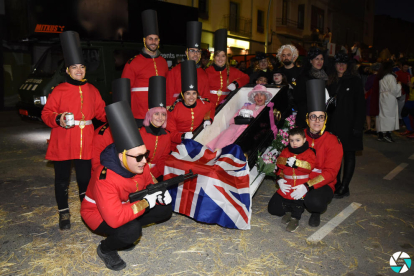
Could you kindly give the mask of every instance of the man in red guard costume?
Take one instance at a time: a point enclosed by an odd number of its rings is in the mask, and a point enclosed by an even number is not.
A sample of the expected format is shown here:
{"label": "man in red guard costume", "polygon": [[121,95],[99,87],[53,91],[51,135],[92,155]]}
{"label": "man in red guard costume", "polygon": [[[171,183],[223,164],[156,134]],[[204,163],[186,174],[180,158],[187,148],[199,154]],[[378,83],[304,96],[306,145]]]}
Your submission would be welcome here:
{"label": "man in red guard costume", "polygon": [[209,100],[198,97],[197,76],[195,62],[191,60],[187,60],[182,63],[181,70],[181,93],[178,100],[168,109],[167,129],[170,133],[171,139],[171,150],[174,150],[177,145],[180,144],[183,139],[192,139],[193,135],[192,133],[196,128],[202,124],[205,127],[211,125],[210,116],[210,110],[211,108]]}
{"label": "man in red guard costume", "polygon": [[[92,175],[94,171],[100,166],[100,154],[106,147],[114,142],[112,136],[110,128],[108,123],[106,123],[95,130],[94,135],[93,141],[92,158],[91,163],[92,161]],[[126,101],[130,107],[131,103],[130,80],[126,78],[120,78],[112,81],[112,99],[113,103],[120,101]]]}
{"label": "man in red guard costume", "polygon": [[161,191],[146,195],[142,200],[131,203],[129,199],[129,194],[142,190],[153,183],[147,163],[148,153],[137,128],[136,123],[127,102],[123,101],[109,105],[105,109],[115,143],[108,146],[101,154],[101,162],[102,166],[95,170],[88,187],[85,198],[81,206],[81,215],[84,221],[94,233],[106,236],[106,239],[101,241],[97,248],[97,254],[110,270],[121,270],[127,266],[118,254],[117,250],[130,250],[135,247],[134,243],[141,235],[143,226],[167,220],[172,216],[171,197],[167,190],[163,195]]}
{"label": "man in red guard costume", "polygon": [[[286,191],[294,190],[290,196],[294,198],[300,198],[304,197],[304,203],[305,207],[311,214],[309,221],[310,227],[317,227],[320,223],[320,214],[325,211],[334,194],[338,171],[341,165],[343,154],[342,144],[335,135],[325,131],[326,123],[325,92],[325,84],[324,80],[316,79],[306,81],[308,115],[307,113],[306,118],[309,128],[306,129],[306,138],[309,146],[315,150],[316,156],[315,167],[309,175],[309,180],[305,183],[292,187],[288,184],[279,181],[278,183],[281,190]],[[282,198],[279,193],[275,193],[268,204],[268,210],[270,214],[278,216],[284,216],[285,212],[283,208]]]}
{"label": "man in red guard costume", "polygon": [[[199,63],[201,58],[201,43],[202,23],[197,21],[191,21],[187,23],[187,49],[185,52],[188,60],[193,60],[196,62],[197,70],[197,82],[198,90],[200,97],[204,98],[208,98],[210,93],[209,90],[209,85],[207,75],[201,67]],[[167,107],[171,106],[175,101],[179,95],[181,91],[181,64],[179,64],[168,73],[167,78]]]}
{"label": "man in red guard costume", "polygon": [[213,118],[216,109],[219,104],[223,103],[230,92],[238,88],[240,88],[249,83],[250,79],[248,75],[229,65],[227,58],[227,29],[218,29],[214,35],[214,52],[213,65],[206,69],[210,88],[210,94],[209,98],[211,103],[212,112],[211,115]]}
{"label": "man in red guard costume", "polygon": [[122,78],[129,78],[131,82],[131,108],[138,127],[141,127],[147,111],[148,111],[148,88],[149,78],[152,76],[162,76],[166,77],[168,72],[168,66],[166,60],[161,56],[158,49],[160,41],[159,37],[157,16],[157,12],[153,10],[146,10],[142,12],[142,19],[144,39],[144,47],[141,53],[128,61],[124,68],[122,75]]}

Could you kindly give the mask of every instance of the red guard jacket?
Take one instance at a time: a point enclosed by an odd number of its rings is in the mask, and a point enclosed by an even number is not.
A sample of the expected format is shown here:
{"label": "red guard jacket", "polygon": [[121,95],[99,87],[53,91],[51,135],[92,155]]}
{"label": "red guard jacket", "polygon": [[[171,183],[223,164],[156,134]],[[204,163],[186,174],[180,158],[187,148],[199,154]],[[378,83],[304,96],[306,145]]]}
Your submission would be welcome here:
{"label": "red guard jacket", "polygon": [[156,178],[164,174],[165,161],[169,154],[171,150],[171,139],[169,134],[164,129],[160,129],[159,135],[157,136],[153,133],[149,127],[141,127],[140,132],[141,136],[146,147],[150,152],[149,159],[148,161],[152,175]]}
{"label": "red guard jacket", "polygon": [[[309,148],[302,153],[298,154],[295,154],[289,151],[290,150],[286,147],[282,152],[277,159],[277,165],[279,169],[277,174],[283,177],[287,182],[285,182],[293,187],[305,183],[309,180],[309,176],[310,172],[314,169],[316,158],[314,152]],[[286,165],[288,157],[296,157],[296,161],[295,164],[298,168],[293,168]],[[276,192],[286,199],[295,200],[291,197],[291,193],[295,190],[291,190],[284,194],[280,189]]]}
{"label": "red guard jacket", "polygon": [[168,109],[167,129],[170,133],[171,139],[171,150],[174,150],[177,145],[181,143],[181,137],[183,133],[188,132],[193,132],[197,127],[201,125],[209,112],[211,108],[210,103],[207,99],[197,99],[196,106],[192,108],[185,106],[181,101],[177,102],[172,106]]}
{"label": "red guard jacket", "polygon": [[106,147],[114,142],[110,129],[108,124],[106,123],[100,127],[95,130],[94,135],[93,142],[92,157],[91,161],[92,165],[92,173],[101,165],[100,160],[100,156],[102,152]]}
{"label": "red guard jacket", "polygon": [[[211,105],[212,110],[211,114],[214,115],[215,108],[224,100],[231,91],[227,89],[228,85],[235,81],[238,83],[238,87],[240,88],[244,86],[249,83],[250,79],[248,75],[242,72],[235,68],[230,67],[230,73],[227,81],[227,68],[222,71],[216,71],[215,66],[210,66],[204,71],[207,73],[209,85],[210,93],[209,98]],[[218,96],[219,93],[222,96]]]}
{"label": "red guard jacket", "polygon": [[[168,72],[166,82],[166,102],[167,106],[171,106],[175,101],[177,97],[181,92],[181,64],[178,65]],[[208,78],[206,72],[200,66],[197,70],[197,83],[199,96],[202,98],[209,98],[210,91],[209,87]]]}
{"label": "red guard jacket", "polygon": [[50,139],[46,155],[46,159],[55,161],[59,161],[75,159],[79,159],[88,160],[92,158],[92,146],[94,130],[93,124],[85,125],[82,130],[78,124],[68,129],[62,128],[56,121],[56,116],[65,112],[69,112],[73,113],[75,121],[88,121],[94,118],[106,122],[106,116],[104,108],[105,104],[98,90],[92,85],[88,83],[80,86],[73,85],[65,82],[56,86],[49,96],[46,104],[43,109],[41,117],[45,124],[52,128]]}
{"label": "red guard jacket", "polygon": [[111,228],[117,228],[144,214],[145,209],[137,212],[133,203],[131,204],[128,197],[130,193],[145,189],[148,185],[153,183],[148,166],[145,166],[142,174],[137,174],[130,178],[125,178],[111,170],[100,166],[92,176],[87,189],[85,199],[82,201],[80,214],[85,222],[92,230],[96,230],[104,220]]}
{"label": "red guard jacket", "polygon": [[341,165],[343,154],[342,144],[336,136],[328,132],[324,132],[322,136],[316,139],[309,138],[307,131],[305,131],[307,140],[310,147],[314,148],[316,153],[316,160],[315,167],[310,174],[308,184],[316,189],[329,184],[334,193],[335,189],[335,185],[337,181],[337,175],[339,171]]}
{"label": "red guard jacket", "polygon": [[153,76],[162,76],[167,77],[168,67],[166,60],[161,56],[152,59],[149,55],[141,53],[134,58],[127,62],[125,66],[122,74],[122,78],[129,78],[131,85],[131,108],[135,119],[144,119],[146,114],[148,110],[148,92],[149,78]]}

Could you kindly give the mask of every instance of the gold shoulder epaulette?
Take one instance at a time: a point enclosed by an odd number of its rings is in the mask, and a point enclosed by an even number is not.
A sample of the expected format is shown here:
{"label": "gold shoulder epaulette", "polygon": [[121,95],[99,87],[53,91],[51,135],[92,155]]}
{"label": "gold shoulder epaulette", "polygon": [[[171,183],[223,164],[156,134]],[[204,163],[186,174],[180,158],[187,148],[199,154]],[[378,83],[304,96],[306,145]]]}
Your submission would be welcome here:
{"label": "gold shoulder epaulette", "polygon": [[100,130],[99,130],[98,134],[100,135],[104,135],[104,133],[108,128],[109,127],[108,124],[104,124]]}
{"label": "gold shoulder epaulette", "polygon": [[135,56],[131,58],[128,62],[129,65],[132,61],[137,55],[135,55]]}
{"label": "gold shoulder epaulette", "polygon": [[181,102],[181,100],[179,99],[177,99],[172,106],[169,107],[168,111],[172,112],[174,109],[177,103]]}
{"label": "gold shoulder epaulette", "polygon": [[99,177],[100,180],[102,180],[106,179],[107,172],[107,168],[105,167],[104,167],[101,172],[100,176]]}

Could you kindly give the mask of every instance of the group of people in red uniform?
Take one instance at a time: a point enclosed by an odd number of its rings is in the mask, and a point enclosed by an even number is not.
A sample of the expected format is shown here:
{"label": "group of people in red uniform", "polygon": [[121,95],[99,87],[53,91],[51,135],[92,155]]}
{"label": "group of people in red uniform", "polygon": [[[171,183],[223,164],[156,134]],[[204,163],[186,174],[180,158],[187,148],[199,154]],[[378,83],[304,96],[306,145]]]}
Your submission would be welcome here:
{"label": "group of people in red uniform", "polygon": [[[145,189],[148,185],[162,181],[165,161],[170,152],[184,139],[191,139],[196,128],[209,126],[214,118],[216,108],[226,100],[229,93],[249,83],[249,76],[228,65],[227,54],[227,30],[221,29],[215,32],[214,65],[204,70],[198,66],[201,55],[201,22],[187,22],[187,60],[168,72],[167,63],[158,50],[160,40],[159,36],[156,11],[148,10],[142,12],[144,35],[144,49],[126,64],[121,78],[112,82],[113,103],[106,107],[97,89],[85,79],[86,70],[78,33],[69,31],[60,34],[67,71],[66,82],[58,85],[50,95],[42,113],[42,120],[53,129],[45,159],[54,161],[55,171],[55,191],[59,214],[59,229],[70,229],[70,216],[68,202],[68,188],[70,180],[71,163],[74,161],[81,203],[81,216],[90,229],[95,233],[106,236],[97,247],[97,254],[110,270],[121,270],[127,266],[118,254],[118,250],[130,250],[135,247],[134,243],[141,235],[143,226],[168,220],[172,215],[171,198],[168,192],[155,192],[136,202],[129,202],[129,194]],[[319,224],[319,215],[327,206],[341,161],[342,148],[336,137],[323,131],[325,119],[321,108],[309,112],[309,128],[305,135],[310,147],[316,150],[316,162],[307,182],[298,186],[296,193],[302,197],[307,193],[303,203],[315,212],[315,224]],[[280,196],[276,192],[269,204],[269,212],[278,215],[285,214]],[[93,117],[106,123],[94,131],[92,121]],[[75,121],[74,126],[66,125],[67,112],[72,113]],[[282,189],[284,183],[278,183]]]}
{"label": "group of people in red uniform", "polygon": [[[216,31],[215,38],[214,66],[205,71],[198,65],[201,55],[201,22],[187,22],[187,60],[169,71],[167,63],[158,50],[160,40],[158,31],[157,14],[154,10],[142,11],[142,19],[144,38],[144,46],[140,54],[128,61],[123,70],[122,77],[112,83],[113,103],[106,107],[98,90],[85,79],[86,69],[82,54],[79,36],[76,32],[68,31],[60,35],[67,72],[66,82],[56,86],[50,95],[42,113],[42,120],[53,129],[45,159],[54,161],[55,171],[55,191],[59,214],[59,229],[64,230],[70,229],[70,215],[68,203],[68,191],[72,161],[74,161],[81,203],[81,214],[84,221],[93,232],[106,236],[97,249],[97,253],[107,267],[112,270],[122,270],[126,265],[117,252],[121,250],[130,250],[141,234],[141,226],[167,220],[171,217],[171,198],[167,192],[149,194],[142,200],[132,203],[128,199],[129,194],[146,188],[147,186],[163,179],[164,163],[171,150],[184,139],[191,139],[196,128],[209,126],[214,118],[215,108],[222,103],[230,92],[248,83],[250,77],[234,68],[230,68],[227,59],[227,30],[223,29]],[[75,121],[74,126],[65,124],[68,113],[72,113]],[[92,121],[93,117],[105,123],[94,131]]]}

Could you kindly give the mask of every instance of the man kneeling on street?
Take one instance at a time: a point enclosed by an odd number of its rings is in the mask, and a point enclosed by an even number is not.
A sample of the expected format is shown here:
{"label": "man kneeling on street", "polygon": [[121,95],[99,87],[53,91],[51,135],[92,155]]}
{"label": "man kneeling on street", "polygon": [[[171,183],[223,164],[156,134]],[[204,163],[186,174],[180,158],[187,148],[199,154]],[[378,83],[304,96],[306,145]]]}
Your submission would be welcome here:
{"label": "man kneeling on street", "polygon": [[97,249],[97,254],[110,270],[121,270],[126,267],[126,263],[122,260],[117,251],[122,250],[131,250],[135,247],[135,243],[141,235],[143,226],[168,220],[172,214],[172,209],[170,204],[172,200],[168,192],[158,191],[147,195],[141,200],[134,202],[129,201],[130,194],[144,189],[153,182],[147,162],[149,153],[142,140],[130,108],[126,102],[122,101],[111,104],[105,108],[108,120],[115,143],[110,145],[100,154],[101,166],[96,170],[90,181],[85,198],[81,206],[81,215],[83,219],[93,232],[108,237],[101,241]]}

